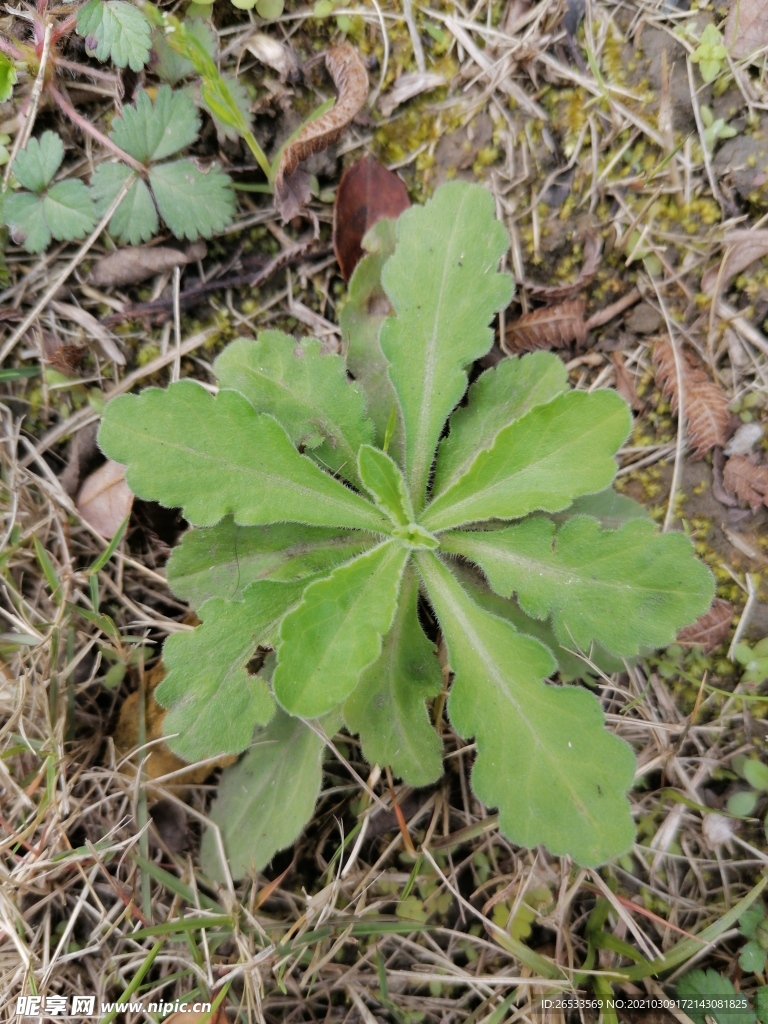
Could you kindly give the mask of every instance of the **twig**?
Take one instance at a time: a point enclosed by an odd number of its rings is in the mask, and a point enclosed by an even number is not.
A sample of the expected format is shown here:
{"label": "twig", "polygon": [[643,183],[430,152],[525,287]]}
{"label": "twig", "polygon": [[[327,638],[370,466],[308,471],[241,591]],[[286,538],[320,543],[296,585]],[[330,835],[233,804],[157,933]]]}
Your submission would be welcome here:
{"label": "twig", "polygon": [[78,250],[72,259],[57,276],[48,289],[8,339],[0,352],[0,363],[2,363],[18,342],[36,318],[79,264],[103,231],[120,205],[135,181],[135,177],[131,175],[126,181],[94,230]]}
{"label": "twig", "polygon": [[88,120],[81,115],[77,111],[61,92],[52,85],[49,85],[49,93],[65,115],[84,132],[89,135],[130,167],[141,176],[147,171],[144,165],[122,149]]}
{"label": "twig", "polygon": [[22,127],[16,136],[12,150],[3,178],[3,191],[7,188],[14,162],[19,152],[25,148],[30,137],[36,117],[37,109],[44,85],[46,69],[50,52],[53,23],[46,24],[41,57],[37,75],[31,92],[26,114]]}

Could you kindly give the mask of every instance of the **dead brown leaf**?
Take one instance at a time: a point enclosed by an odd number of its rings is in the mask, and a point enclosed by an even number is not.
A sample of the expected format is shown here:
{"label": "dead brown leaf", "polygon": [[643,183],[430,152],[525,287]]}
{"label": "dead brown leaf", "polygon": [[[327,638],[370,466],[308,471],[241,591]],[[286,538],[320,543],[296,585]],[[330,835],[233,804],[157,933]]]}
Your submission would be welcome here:
{"label": "dead brown leaf", "polygon": [[579,298],[565,301],[557,305],[548,307],[523,315],[517,320],[507,325],[505,331],[505,346],[508,351],[515,353],[526,352],[547,348],[562,348],[575,341],[582,345],[586,338],[585,307],[584,301]]}
{"label": "dead brown leaf", "polygon": [[730,7],[724,30],[724,42],[732,58],[739,59],[746,57],[768,44],[768,4],[763,0],[731,0]]}
{"label": "dead brown leaf", "polygon": [[763,505],[768,506],[768,466],[759,464],[742,455],[733,455],[726,461],[723,473],[723,483],[726,490],[737,497],[741,502],[749,505],[754,513]]}
{"label": "dead brown leaf", "polygon": [[723,291],[732,279],[757,260],[768,255],[768,229],[757,230],[740,229],[727,232],[722,241],[727,253],[721,263],[708,269],[703,275],[701,285],[703,293],[712,294],[717,286]]}
{"label": "dead brown leaf", "polygon": [[334,208],[333,235],[334,249],[344,280],[348,282],[356,265],[363,256],[362,241],[368,230],[379,220],[386,218],[395,218],[411,205],[405,184],[395,173],[390,171],[371,156],[366,156],[351,166],[344,172],[337,190]]}
{"label": "dead brown leaf", "polygon": [[133,246],[123,247],[96,261],[89,275],[88,282],[97,287],[123,286],[143,281],[155,275],[192,262],[205,257],[207,250],[204,242],[197,242],[192,244],[184,251],[168,246]]}
{"label": "dead brown leaf", "polygon": [[[683,403],[686,422],[686,435],[694,458],[701,458],[711,449],[724,446],[727,438],[729,416],[727,397],[720,386],[710,378],[698,361],[692,354],[679,349],[680,373],[683,390]],[[653,346],[653,359],[656,383],[670,399],[673,414],[677,412],[679,406],[678,385],[678,375],[672,343],[667,335],[658,337]]]}
{"label": "dead brown leaf", "polygon": [[109,460],[86,478],[76,499],[76,506],[84,520],[106,539],[112,539],[125,518],[130,514],[134,497],[125,480],[125,467]]}
{"label": "dead brown leaf", "polygon": [[622,356],[618,351],[611,352],[611,359],[614,369],[616,389],[634,411],[639,411],[644,408],[644,404],[639,398],[637,394],[632,376],[627,369]]}
{"label": "dead brown leaf", "polygon": [[587,287],[593,279],[600,265],[602,250],[602,240],[590,232],[584,243],[584,252],[582,266],[576,280],[570,283],[559,285],[546,285],[530,282],[522,282],[522,285],[529,294],[550,301],[556,301],[567,298]]}
{"label": "dead brown leaf", "polygon": [[677,636],[677,643],[683,646],[690,647],[697,645],[701,646],[705,654],[709,654],[717,648],[730,634],[734,609],[730,602],[716,597],[711,608],[692,624],[681,630]]}
{"label": "dead brown leaf", "polygon": [[75,345],[59,345],[47,359],[49,366],[68,377],[75,377],[81,366],[88,351],[87,346]]}
{"label": "dead brown leaf", "polygon": [[338,93],[338,98],[334,106],[319,118],[304,125],[293,140],[288,143],[281,154],[275,179],[275,206],[285,223],[298,214],[309,198],[309,180],[307,174],[300,168],[300,164],[314,154],[323,150],[339,139],[344,130],[364,106],[368,96],[368,77],[361,55],[347,42],[328,50],[324,61]]}

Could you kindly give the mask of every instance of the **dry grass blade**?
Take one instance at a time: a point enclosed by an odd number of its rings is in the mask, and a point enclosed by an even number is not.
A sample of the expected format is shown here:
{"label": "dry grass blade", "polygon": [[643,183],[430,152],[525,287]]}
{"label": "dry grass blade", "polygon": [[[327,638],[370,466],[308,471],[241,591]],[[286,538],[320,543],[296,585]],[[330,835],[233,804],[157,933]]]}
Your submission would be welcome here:
{"label": "dry grass blade", "polygon": [[304,125],[295,138],[287,145],[281,154],[275,179],[275,205],[285,222],[297,214],[308,197],[308,179],[298,166],[314,154],[323,150],[339,139],[343,131],[364,106],[368,96],[368,76],[360,54],[349,44],[344,43],[329,50],[324,61],[338,92],[338,99],[334,106],[319,118]]}
{"label": "dry grass blade", "polygon": [[516,353],[526,352],[549,348],[562,348],[573,342],[583,344],[586,339],[585,306],[583,299],[571,299],[554,306],[544,308],[524,315],[506,326],[504,339],[505,347],[509,352]]}
{"label": "dry grass blade", "polygon": [[734,609],[730,602],[716,597],[711,608],[694,623],[680,631],[677,637],[677,643],[685,647],[700,645],[705,654],[709,654],[722,644],[730,634],[731,630]]}
{"label": "dry grass blade", "polygon": [[577,277],[573,282],[554,286],[528,282],[520,282],[529,294],[550,301],[556,301],[567,298],[584,289],[591,283],[600,265],[602,250],[602,241],[595,234],[588,234],[584,244],[584,253],[582,266]]}
{"label": "dry grass blade", "polygon": [[[686,420],[686,435],[694,457],[701,458],[714,447],[723,447],[726,443],[729,417],[727,397],[720,386],[714,382],[689,353],[681,352],[681,368]],[[661,389],[670,399],[672,411],[676,413],[679,405],[678,377],[672,345],[668,336],[661,336],[655,342],[653,348],[653,360],[656,382]]]}
{"label": "dry grass blade", "polygon": [[740,455],[733,455],[726,461],[723,473],[723,483],[727,491],[734,495],[742,502],[749,505],[754,512],[763,505],[768,506],[768,466],[757,464],[747,457]]}

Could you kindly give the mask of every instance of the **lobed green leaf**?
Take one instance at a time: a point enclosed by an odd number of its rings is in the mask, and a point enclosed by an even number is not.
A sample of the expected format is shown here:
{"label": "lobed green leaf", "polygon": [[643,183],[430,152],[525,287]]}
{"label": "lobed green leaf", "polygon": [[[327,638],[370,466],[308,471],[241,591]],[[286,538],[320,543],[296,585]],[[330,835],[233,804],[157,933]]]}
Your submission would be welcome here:
{"label": "lobed green leaf", "polygon": [[443,548],[471,559],[482,568],[494,590],[505,598],[515,593],[523,611],[540,620],[550,615],[559,643],[588,651],[593,641],[618,656],[637,655],[643,647],[656,648],[671,644],[680,628],[692,622],[709,608],[714,592],[713,575],[697,558],[689,539],[681,533],[658,534],[652,521],[637,518],[615,531],[604,531],[595,519],[577,515],[559,528],[547,517],[535,516],[522,523],[497,530],[446,533],[440,536]]}
{"label": "lobed green leaf", "polygon": [[373,425],[366,417],[365,396],[358,386],[348,383],[344,361],[337,355],[323,355],[321,343],[313,338],[298,343],[290,336],[278,331],[264,331],[255,340],[239,339],[229,344],[214,363],[214,371],[221,386],[240,391],[258,411],[271,414],[283,425],[295,445],[303,447],[314,460],[354,483],[358,483],[357,458],[359,447],[373,439]]}
{"label": "lobed green leaf", "polygon": [[307,587],[301,604],[284,619],[281,627],[277,666],[273,681],[275,696],[288,713],[310,718],[324,714],[341,704],[355,688],[363,671],[380,656],[383,636],[389,631],[395,615],[402,576],[409,555],[408,550],[394,540],[389,540],[334,570],[330,576]]}
{"label": "lobed green leaf", "polygon": [[192,631],[174,634],[165,641],[163,659],[167,674],[154,693],[158,702],[169,710],[162,725],[170,747],[179,757],[191,762],[208,757],[241,752],[248,746],[255,726],[269,721],[274,711],[274,701],[262,677],[249,674],[246,667],[258,646],[268,646],[274,643],[281,619],[300,599],[306,582],[281,583],[260,580],[245,589],[242,601],[236,602],[215,598],[205,603],[200,610],[201,625]]}
{"label": "lobed green leaf", "polygon": [[99,433],[99,444],[108,457],[127,466],[127,482],[137,496],[172,507],[182,507],[190,524],[209,527],[230,513],[241,526],[291,521],[316,525],[389,532],[384,518],[369,502],[326,474],[293,447],[284,429],[270,416],[256,413],[248,401],[235,391],[220,391],[215,398],[194,381],[186,380],[171,384],[167,391],[149,387],[138,396],[126,395],[116,398],[106,408]]}
{"label": "lobed green leaf", "polygon": [[60,135],[48,129],[38,138],[31,138],[24,149],[19,151],[13,164],[13,172],[16,179],[22,187],[36,193],[42,192],[50,183],[61,165],[64,155],[64,147]]}
{"label": "lobed green leaf", "polygon": [[260,579],[287,581],[304,578],[319,572],[328,572],[371,547],[375,542],[371,536],[355,531],[343,531],[291,523],[281,523],[265,526],[238,526],[230,515],[214,527],[188,530],[172,553],[167,566],[168,583],[176,595],[196,608],[211,596],[240,601],[246,586]]}
{"label": "lobed green leaf", "polygon": [[168,85],[162,85],[157,91],[154,103],[145,89],[139,90],[134,104],[124,106],[121,115],[113,121],[110,137],[118,146],[145,165],[167,158],[193,143],[200,129],[200,121],[193,101],[186,91],[172,91]]}
{"label": "lobed green leaf", "polygon": [[517,358],[505,359],[495,367],[485,371],[469,389],[467,405],[458,408],[451,417],[449,435],[440,442],[432,491],[433,499],[467,472],[479,452],[491,446],[500,430],[521,417],[535,406],[547,403],[568,389],[567,371],[561,360],[549,352],[536,352]]}
{"label": "lobed green leaf", "polygon": [[[231,874],[236,880],[262,871],[277,852],[294,842],[312,815],[322,784],[322,764],[325,748],[322,738],[300,719],[288,715],[278,708],[274,717],[265,728],[257,730],[249,750],[238,763],[224,771],[210,815],[212,822],[219,828]],[[215,833],[210,828],[203,836],[201,847],[201,863],[206,875],[215,880],[225,880]],[[339,715],[334,713],[319,722],[330,736],[338,729]]]}
{"label": "lobed green leaf", "polygon": [[70,241],[83,238],[96,225],[96,215],[94,205],[87,188],[80,180],[59,181],[42,194],[25,192],[8,195],[3,203],[3,218],[17,244],[21,244],[31,253],[39,252],[49,244],[52,238],[62,241]]}
{"label": "lobed green leaf", "polygon": [[145,15],[134,4],[119,0],[89,0],[77,12],[77,31],[79,35],[95,42],[94,48],[97,59],[103,62],[110,58],[117,67],[123,68],[127,65],[135,72],[139,72],[146,64],[149,58],[151,36],[149,23]]}
{"label": "lobed green leaf", "polygon": [[462,397],[467,385],[466,367],[490,348],[494,337],[489,325],[494,314],[508,304],[513,290],[510,276],[495,271],[510,242],[505,229],[494,217],[493,196],[481,186],[452,181],[440,188],[425,206],[407,209],[396,221],[397,245],[394,253],[382,268],[382,285],[397,314],[384,321],[380,334],[381,349],[390,363],[389,374],[397,396],[404,423],[406,477],[417,514],[424,506],[428,479],[437,444],[449,414]]}
{"label": "lobed green leaf", "polygon": [[429,531],[438,531],[482,520],[520,518],[535,510],[558,511],[565,508],[578,496],[602,490],[611,483],[616,471],[615,454],[628,435],[631,427],[631,414],[626,403],[615,391],[599,390],[593,392],[571,391],[533,409],[500,431],[491,448],[481,451],[465,474],[445,490],[428,507],[419,522]]}
{"label": "lobed green leaf", "polygon": [[624,852],[632,845],[634,830],[626,793],[634,776],[634,759],[630,747],[604,729],[601,703],[589,692],[576,686],[555,687],[542,681],[556,667],[551,653],[539,642],[516,632],[510,623],[488,613],[473,602],[445,565],[433,553],[421,552],[415,557],[443,632],[455,676],[448,704],[449,717],[461,736],[476,738],[477,758],[471,777],[473,791],[489,806],[498,806],[500,828],[514,842],[531,848],[542,842],[554,855],[570,854],[581,866],[594,866]]}
{"label": "lobed green leaf", "polygon": [[425,635],[418,621],[418,579],[412,567],[407,567],[404,574],[401,593],[394,622],[383,642],[380,656],[362,675],[358,684],[344,706],[344,719],[349,730],[360,735],[364,755],[371,764],[387,765],[410,786],[425,786],[437,780],[442,773],[442,746],[440,738],[431,724],[425,702],[441,692],[442,674],[434,648]]}
{"label": "lobed green leaf", "polygon": [[160,215],[177,238],[194,241],[201,237],[208,238],[230,224],[234,216],[236,204],[230,178],[215,163],[204,169],[200,167],[191,159],[184,159],[152,166],[149,174],[149,182]]}
{"label": "lobed green leaf", "polygon": [[[159,220],[156,208],[149,189],[144,181],[138,177],[113,215],[108,226],[109,231],[117,240],[133,245],[137,245],[152,238],[159,228]],[[112,204],[124,185],[135,172],[125,164],[113,162],[106,162],[97,166],[91,179],[91,190],[95,201],[97,216],[103,216]]]}

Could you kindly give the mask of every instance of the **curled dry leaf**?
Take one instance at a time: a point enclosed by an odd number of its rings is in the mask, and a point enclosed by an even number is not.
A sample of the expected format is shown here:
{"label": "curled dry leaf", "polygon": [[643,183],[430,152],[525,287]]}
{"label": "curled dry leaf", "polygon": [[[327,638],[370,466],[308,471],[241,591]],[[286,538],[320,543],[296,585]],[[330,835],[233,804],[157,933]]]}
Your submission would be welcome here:
{"label": "curled dry leaf", "polygon": [[105,538],[112,539],[125,518],[129,515],[133,504],[133,495],[125,480],[125,466],[109,460],[86,478],[77,497],[76,506],[83,519]]}
{"label": "curled dry leaf", "polygon": [[749,505],[754,513],[763,505],[768,506],[768,466],[755,463],[751,459],[741,455],[733,455],[726,462],[723,473],[723,483],[727,491],[736,496],[741,502]]}
{"label": "curled dry leaf", "polygon": [[524,315],[517,320],[507,325],[505,331],[505,347],[509,352],[518,353],[548,348],[562,348],[574,341],[582,345],[586,338],[585,307],[584,301],[579,298],[565,301],[557,305],[544,308]]}
{"label": "curled dry leaf", "polygon": [[600,265],[602,250],[602,240],[590,232],[585,239],[583,260],[581,269],[575,281],[559,285],[545,285],[529,282],[522,282],[522,285],[529,294],[551,301],[556,301],[567,298],[588,286],[593,279]]}
{"label": "curled dry leaf", "polygon": [[723,261],[705,272],[701,283],[702,291],[711,295],[718,285],[723,292],[731,280],[754,262],[768,254],[768,229],[761,230],[737,229],[725,234],[722,245],[727,248]]}
{"label": "curled dry leaf", "polygon": [[394,83],[390,91],[379,100],[379,107],[385,117],[389,117],[397,107],[418,95],[447,84],[445,79],[440,73],[423,71],[401,75]]}
{"label": "curled dry leaf", "polygon": [[301,75],[300,67],[297,57],[289,47],[280,41],[266,34],[257,32],[248,37],[245,47],[259,62],[271,68],[277,72],[281,81],[297,81]]}
{"label": "curled dry leaf", "polygon": [[768,6],[764,0],[732,0],[725,26],[724,35],[725,45],[734,59],[740,59],[748,56],[768,44]]}
{"label": "curled dry leaf", "polygon": [[98,260],[93,266],[89,275],[89,282],[97,287],[122,286],[143,281],[155,275],[203,258],[206,254],[206,245],[202,242],[197,242],[192,244],[184,251],[168,246],[131,246],[123,247]]}
{"label": "curled dry leaf", "polygon": [[368,76],[360,54],[350,44],[344,43],[330,49],[326,55],[326,67],[338,92],[338,98],[334,106],[318,118],[304,125],[293,140],[286,145],[280,157],[275,178],[275,206],[285,222],[297,215],[309,197],[309,181],[300,164],[314,154],[323,150],[339,139],[344,130],[364,106],[368,96]]}
{"label": "curled dry leaf", "polygon": [[[711,449],[724,446],[727,438],[729,416],[727,397],[720,386],[710,378],[694,356],[680,349],[679,357],[687,440],[695,458],[701,458]],[[679,405],[679,383],[674,350],[671,341],[667,335],[658,337],[653,347],[653,360],[656,383],[670,399],[673,413],[677,413]]]}
{"label": "curled dry leaf", "polygon": [[701,646],[705,654],[709,654],[717,648],[730,634],[734,609],[730,602],[716,597],[710,609],[695,622],[681,630],[678,634],[677,639],[678,644],[691,647],[697,645]]}
{"label": "curled dry leaf", "polygon": [[385,218],[394,219],[410,205],[406,187],[397,175],[387,169],[371,156],[366,156],[351,166],[344,172],[337,190],[334,208],[333,235],[334,249],[344,280],[348,282],[356,265],[363,256],[362,241],[369,229],[378,221]]}

